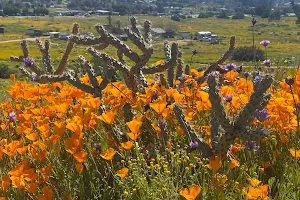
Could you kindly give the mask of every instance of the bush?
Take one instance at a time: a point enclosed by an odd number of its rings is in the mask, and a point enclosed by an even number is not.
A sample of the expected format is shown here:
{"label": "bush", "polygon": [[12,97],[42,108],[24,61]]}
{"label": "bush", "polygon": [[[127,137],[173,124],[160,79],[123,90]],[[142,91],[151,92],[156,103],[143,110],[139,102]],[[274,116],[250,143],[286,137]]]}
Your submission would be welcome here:
{"label": "bush", "polygon": [[[232,56],[232,60],[243,61],[252,61],[254,60],[253,53],[253,47],[249,46],[245,46],[243,47],[239,47],[235,48],[235,49]],[[261,49],[257,48],[256,49],[256,60],[264,60],[264,53]]]}
{"label": "bush", "polygon": [[172,20],[180,22],[180,18],[179,15],[175,15],[171,16],[171,18]]}
{"label": "bush", "polygon": [[232,18],[233,19],[244,19],[245,17],[244,18],[244,13],[240,12],[236,13]]}
{"label": "bush", "polygon": [[9,69],[7,65],[1,65],[0,68],[0,77],[1,79],[5,79],[9,78],[10,74]]}
{"label": "bush", "polygon": [[229,18],[227,14],[224,10],[222,10],[217,17],[218,18],[228,19]]}
{"label": "bush", "polygon": [[208,18],[209,16],[205,13],[200,13],[198,16],[198,18]]}

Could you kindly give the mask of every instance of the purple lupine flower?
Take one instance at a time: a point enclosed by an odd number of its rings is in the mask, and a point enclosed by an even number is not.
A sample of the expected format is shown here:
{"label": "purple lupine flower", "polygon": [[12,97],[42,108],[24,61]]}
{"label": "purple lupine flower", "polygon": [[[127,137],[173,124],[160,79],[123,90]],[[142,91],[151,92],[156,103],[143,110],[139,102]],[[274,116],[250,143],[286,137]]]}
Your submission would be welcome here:
{"label": "purple lupine flower", "polygon": [[270,69],[270,73],[274,73],[275,71],[275,70],[272,66]]}
{"label": "purple lupine flower", "polygon": [[248,141],[246,147],[247,150],[257,150],[261,147],[260,146],[256,145],[255,141]]}
{"label": "purple lupine flower", "polygon": [[159,121],[159,127],[162,131],[163,130],[166,128],[166,122],[162,121]]}
{"label": "purple lupine flower", "polygon": [[237,67],[234,63],[230,63],[226,65],[225,64],[225,68],[229,71],[236,70],[237,68]]}
{"label": "purple lupine flower", "polygon": [[254,26],[257,22],[258,21],[254,18],[252,18],[252,25]]}
{"label": "purple lupine flower", "polygon": [[269,58],[268,60],[264,60],[263,63],[264,65],[270,67],[271,63],[271,60]]}
{"label": "purple lupine flower", "polygon": [[23,59],[25,65],[28,66],[32,66],[34,63],[34,59],[29,57],[28,55],[27,57]]}
{"label": "purple lupine flower", "polygon": [[262,76],[258,74],[254,77],[253,81],[254,85],[254,86],[258,84],[262,79]]}
{"label": "purple lupine flower", "polygon": [[101,144],[100,143],[96,143],[95,146],[95,150],[97,151],[101,151]]}
{"label": "purple lupine flower", "polygon": [[159,95],[158,92],[159,91],[155,91],[152,96],[152,100],[157,100]]}
{"label": "purple lupine flower", "polygon": [[186,77],[182,75],[183,76],[178,77],[178,81],[179,80],[183,83],[188,79]]}
{"label": "purple lupine flower", "polygon": [[243,74],[246,79],[250,76],[250,72],[244,72]]}
{"label": "purple lupine flower", "polygon": [[287,74],[285,73],[288,71],[284,70],[282,72],[283,74]]}
{"label": "purple lupine flower", "polygon": [[265,108],[261,110],[259,110],[257,109],[254,114],[254,115],[259,121],[263,121],[271,118],[270,117],[268,114],[266,109]]}
{"label": "purple lupine flower", "polygon": [[233,97],[233,95],[231,94],[228,95],[223,98],[226,102],[231,102]]}
{"label": "purple lupine flower", "polygon": [[270,41],[268,40],[263,40],[259,43],[265,47],[267,47],[270,43]]}
{"label": "purple lupine flower", "polygon": [[191,141],[189,145],[191,149],[197,149],[199,147],[199,143],[196,141]]}
{"label": "purple lupine flower", "polygon": [[220,73],[219,71],[214,71],[210,73],[210,76],[217,77],[221,74]]}
{"label": "purple lupine flower", "polygon": [[16,122],[16,113],[13,111],[9,113],[9,121],[12,122]]}
{"label": "purple lupine flower", "polygon": [[292,78],[287,77],[285,80],[286,84],[290,85],[290,86],[294,84],[295,79],[291,77]]}

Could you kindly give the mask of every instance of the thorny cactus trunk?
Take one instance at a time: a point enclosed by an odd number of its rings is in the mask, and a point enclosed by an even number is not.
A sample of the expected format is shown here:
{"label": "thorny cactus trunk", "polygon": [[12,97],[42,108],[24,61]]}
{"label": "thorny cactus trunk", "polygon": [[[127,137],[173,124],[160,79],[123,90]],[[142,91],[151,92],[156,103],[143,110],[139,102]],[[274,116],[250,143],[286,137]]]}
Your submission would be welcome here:
{"label": "thorny cactus trunk", "polygon": [[[249,101],[239,113],[235,120],[233,122],[227,114],[220,95],[218,85],[218,78],[212,74],[208,77],[207,81],[209,86],[209,98],[212,105],[211,114],[211,123],[212,131],[211,135],[212,143],[212,149],[208,146],[200,136],[195,134],[195,132],[188,123],[184,119],[182,108],[180,108],[177,104],[174,108],[176,117],[185,133],[190,136],[192,142],[196,142],[200,145],[198,147],[202,152],[204,157],[209,157],[220,153],[225,155],[228,150],[230,145],[234,143],[234,138],[239,138],[245,140],[257,141],[268,134],[268,130],[263,128],[253,128],[249,126],[254,118],[254,114],[256,110],[262,110],[267,104],[270,98],[270,95],[267,91],[271,85],[273,80],[271,76],[266,75],[257,85],[258,85],[254,92],[250,97]],[[221,126],[223,130],[222,136],[221,137],[219,126]]]}

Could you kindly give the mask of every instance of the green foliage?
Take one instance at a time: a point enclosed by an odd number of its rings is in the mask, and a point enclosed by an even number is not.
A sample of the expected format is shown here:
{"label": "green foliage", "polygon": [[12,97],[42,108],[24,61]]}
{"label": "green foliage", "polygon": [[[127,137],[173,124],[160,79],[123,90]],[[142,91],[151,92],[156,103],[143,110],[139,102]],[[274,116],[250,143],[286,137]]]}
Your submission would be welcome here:
{"label": "green foliage", "polygon": [[217,17],[217,18],[228,19],[229,18],[226,12],[227,11],[222,10]]}
{"label": "green foliage", "polygon": [[174,15],[170,17],[172,18],[171,19],[174,21],[180,22],[180,18],[179,15]]}
{"label": "green foliage", "polygon": [[34,10],[34,14],[37,15],[48,15],[49,14],[49,10],[46,8],[41,7],[39,8],[35,8]]}
{"label": "green foliage", "polygon": [[245,17],[243,12],[239,12],[235,14],[232,18],[233,19],[244,19]]}
{"label": "green foliage", "polygon": [[[232,56],[232,60],[243,61],[252,61],[254,60],[253,51],[253,47],[245,46],[243,47],[237,47],[234,51]],[[264,53],[261,49],[257,48],[256,47],[255,53],[256,51],[256,60],[264,60]]]}
{"label": "green foliage", "polygon": [[16,14],[20,13],[20,9],[18,7],[12,6],[5,6],[3,9],[3,14],[6,15],[18,15]]}

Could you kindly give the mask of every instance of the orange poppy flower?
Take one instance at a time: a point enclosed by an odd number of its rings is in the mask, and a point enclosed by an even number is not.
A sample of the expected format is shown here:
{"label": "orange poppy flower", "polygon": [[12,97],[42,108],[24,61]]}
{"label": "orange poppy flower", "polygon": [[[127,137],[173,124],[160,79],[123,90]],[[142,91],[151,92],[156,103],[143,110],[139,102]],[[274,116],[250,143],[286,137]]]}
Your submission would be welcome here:
{"label": "orange poppy flower", "polygon": [[97,116],[97,119],[99,119],[106,123],[107,124],[111,125],[114,121],[115,114],[116,113],[112,111],[108,111],[106,112],[101,114],[101,116]]}
{"label": "orange poppy flower", "polygon": [[206,166],[214,172],[216,172],[221,168],[222,164],[221,159],[221,155],[218,155],[214,157],[210,157],[209,160],[209,164]]}
{"label": "orange poppy flower", "polygon": [[126,123],[126,124],[132,133],[136,134],[139,133],[141,124],[142,124],[142,122],[138,120],[135,119],[131,121]]}
{"label": "orange poppy flower", "polygon": [[129,141],[121,143],[121,147],[126,150],[130,150],[133,146],[133,142]]}
{"label": "orange poppy flower", "polygon": [[262,182],[258,180],[259,179],[253,178],[248,178],[248,180],[251,186],[254,187],[256,187]]}
{"label": "orange poppy flower", "polygon": [[117,175],[123,179],[124,178],[127,176],[129,170],[127,170],[129,169],[125,167],[123,168],[122,169],[117,171]]}
{"label": "orange poppy flower", "polygon": [[46,186],[42,188],[42,194],[39,194],[37,197],[38,200],[52,200],[53,198],[53,193],[52,189],[48,186]]}
{"label": "orange poppy flower", "polygon": [[290,151],[290,153],[293,157],[298,158],[300,157],[300,150],[296,150],[291,148]]}
{"label": "orange poppy flower", "polygon": [[15,81],[15,74],[10,74],[10,79],[13,81]]}
{"label": "orange poppy flower", "polygon": [[229,164],[230,169],[232,169],[238,166],[239,166],[239,162],[237,160],[233,159],[230,161],[230,166]]}
{"label": "orange poppy flower", "polygon": [[73,155],[76,160],[80,163],[84,162],[84,161],[88,154],[85,152],[76,152],[78,153],[74,153]]}
{"label": "orange poppy flower", "polygon": [[82,173],[83,169],[83,164],[81,163],[77,163],[76,166],[76,171],[80,173]]}
{"label": "orange poppy flower", "polygon": [[224,74],[224,79],[230,82],[234,82],[235,78],[240,74],[237,72],[229,71],[231,72],[226,72],[228,73]]}
{"label": "orange poppy flower", "polygon": [[201,187],[197,185],[194,184],[192,185],[188,188],[182,188],[180,191],[180,195],[184,197],[187,200],[195,200],[198,195],[199,195],[201,191]]}
{"label": "orange poppy flower", "polygon": [[114,156],[116,153],[116,152],[113,148],[109,148],[107,151],[100,155],[103,159],[108,160],[112,160]]}
{"label": "orange poppy flower", "polygon": [[73,154],[77,151],[77,147],[78,148],[80,143],[78,139],[70,137],[65,139],[65,143],[66,151],[72,154]]}
{"label": "orange poppy flower", "polygon": [[271,166],[271,163],[269,162],[262,161],[261,164],[261,166],[265,169]]}
{"label": "orange poppy flower", "polygon": [[165,109],[167,105],[167,102],[163,100],[160,100],[153,103],[150,103],[150,107],[156,112],[159,114],[162,114]]}
{"label": "orange poppy flower", "polygon": [[6,190],[9,186],[11,181],[9,176],[3,176],[2,179],[2,184],[1,188],[2,190]]}
{"label": "orange poppy flower", "polygon": [[38,183],[34,182],[35,183],[30,183],[25,186],[25,190],[29,193],[33,193],[32,194],[36,192],[37,191]]}

